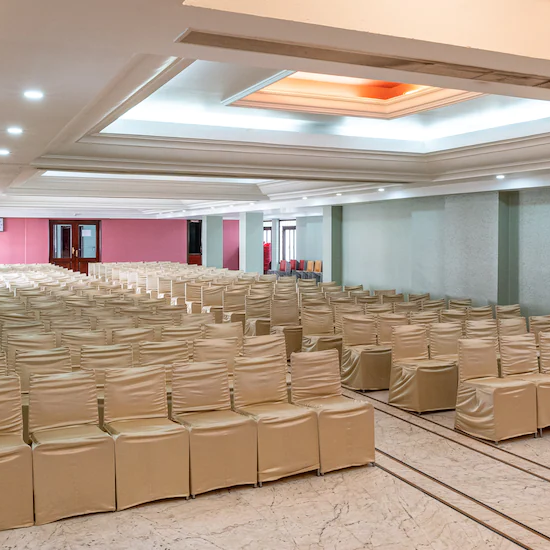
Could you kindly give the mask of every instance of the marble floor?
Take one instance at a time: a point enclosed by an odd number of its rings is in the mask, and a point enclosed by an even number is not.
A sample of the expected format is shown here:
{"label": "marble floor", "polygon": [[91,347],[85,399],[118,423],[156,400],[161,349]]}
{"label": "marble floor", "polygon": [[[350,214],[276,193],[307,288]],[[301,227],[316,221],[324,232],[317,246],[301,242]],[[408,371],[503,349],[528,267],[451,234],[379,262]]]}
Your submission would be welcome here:
{"label": "marble floor", "polygon": [[427,550],[506,549],[519,548],[550,549],[550,448],[544,438],[514,441],[494,447],[452,431],[452,412],[438,413],[419,417],[390,407],[383,392],[372,393],[372,397],[345,392],[358,399],[371,401],[375,407],[377,466],[350,469],[318,477],[313,474],[306,474],[266,484],[261,488],[243,487],[200,495],[194,500],[169,500],[138,507],[122,512],[78,517],[38,527],[0,532],[0,548],[7,550],[37,549],[44,550],[67,550],[89,548],[116,550],[183,549],[262,549],[347,550],[364,549],[397,550],[418,549]]}

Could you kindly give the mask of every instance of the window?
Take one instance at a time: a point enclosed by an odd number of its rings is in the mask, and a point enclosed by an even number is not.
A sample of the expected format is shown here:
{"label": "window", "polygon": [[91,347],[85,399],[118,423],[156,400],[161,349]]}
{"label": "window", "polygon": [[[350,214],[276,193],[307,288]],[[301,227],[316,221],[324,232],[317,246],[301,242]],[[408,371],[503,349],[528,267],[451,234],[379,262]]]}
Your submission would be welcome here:
{"label": "window", "polygon": [[265,245],[267,243],[270,244],[272,243],[272,230],[271,223],[267,224],[264,224],[263,231],[263,241]]}
{"label": "window", "polygon": [[296,259],[296,220],[286,220],[280,222],[280,236],[281,250],[280,254],[282,260],[288,260]]}

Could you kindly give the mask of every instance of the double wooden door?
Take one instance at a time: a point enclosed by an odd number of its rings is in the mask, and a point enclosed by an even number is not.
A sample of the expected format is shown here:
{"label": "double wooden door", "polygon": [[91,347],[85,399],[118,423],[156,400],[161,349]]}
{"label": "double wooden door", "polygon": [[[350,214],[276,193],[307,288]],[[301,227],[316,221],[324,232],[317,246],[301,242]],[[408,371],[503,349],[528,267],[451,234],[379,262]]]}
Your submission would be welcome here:
{"label": "double wooden door", "polygon": [[50,248],[49,261],[56,265],[88,274],[88,263],[100,261],[100,220],[50,220]]}

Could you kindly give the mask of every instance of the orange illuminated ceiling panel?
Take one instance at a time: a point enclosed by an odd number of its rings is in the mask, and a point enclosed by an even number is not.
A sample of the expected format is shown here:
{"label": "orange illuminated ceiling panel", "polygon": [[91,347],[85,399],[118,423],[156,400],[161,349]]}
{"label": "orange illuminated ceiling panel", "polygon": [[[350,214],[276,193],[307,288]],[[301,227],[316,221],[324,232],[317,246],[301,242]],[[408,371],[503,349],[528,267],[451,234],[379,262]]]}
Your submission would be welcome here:
{"label": "orange illuminated ceiling panel", "polygon": [[390,119],[478,97],[482,94],[410,84],[341,76],[301,72],[296,72],[291,74],[286,73],[283,77],[235,100],[231,104],[235,106],[274,109],[346,116],[357,116]]}

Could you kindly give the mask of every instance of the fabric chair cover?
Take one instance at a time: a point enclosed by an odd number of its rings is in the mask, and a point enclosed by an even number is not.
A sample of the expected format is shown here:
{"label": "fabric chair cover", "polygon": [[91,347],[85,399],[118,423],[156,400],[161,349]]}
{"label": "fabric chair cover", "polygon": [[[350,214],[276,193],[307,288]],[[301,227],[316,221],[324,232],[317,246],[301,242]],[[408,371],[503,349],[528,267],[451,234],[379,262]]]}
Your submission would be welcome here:
{"label": "fabric chair cover", "polygon": [[82,346],[80,366],[82,370],[90,371],[95,374],[97,385],[101,387],[105,382],[105,372],[110,369],[130,368],[134,365],[132,347],[128,344],[113,344],[115,345],[93,346]]}
{"label": "fabric chair cover", "polygon": [[[50,328],[49,332],[55,333],[56,337],[56,346],[61,348],[61,338],[63,332],[75,330],[90,331],[92,328],[90,319],[81,317],[69,318],[69,320],[66,315],[63,319],[53,319],[49,322]],[[47,323],[44,319],[45,325]]]}
{"label": "fabric chair cover", "polygon": [[258,478],[260,482],[276,480],[282,477],[319,469],[319,452],[318,429],[316,415],[312,409],[301,407],[288,403],[286,379],[286,361],[279,356],[236,358],[234,374],[234,402],[235,410],[251,417],[256,422],[258,441]]}
{"label": "fabric chair cover", "polygon": [[141,342],[149,342],[155,340],[155,332],[153,328],[145,328],[140,328],[119,329],[113,331],[113,344],[127,344],[131,345],[133,354],[133,361],[135,365],[139,364],[139,346]]}
{"label": "fabric chair cover", "polygon": [[430,293],[409,293],[408,297],[408,301],[411,302],[417,302],[421,303],[428,300],[431,298]]}
{"label": "fabric chair cover", "polygon": [[34,522],[33,501],[32,455],[31,448],[24,443],[22,436],[22,418],[21,389],[19,380],[17,376],[0,376],[0,525],[1,530],[32,526]]}
{"label": "fabric chair cover", "polygon": [[391,344],[392,340],[393,327],[409,324],[408,316],[404,315],[386,313],[384,314],[380,314],[378,318],[378,343],[381,345],[386,344]]}
{"label": "fabric chair cover", "polygon": [[395,326],[393,330],[392,347],[392,365],[390,381],[389,403],[403,409],[421,412],[450,409],[454,408],[456,400],[457,382],[457,370],[456,365],[453,361],[432,359],[428,359],[428,351],[427,332],[424,327],[416,325],[410,326]]}
{"label": "fabric chair cover", "polygon": [[273,334],[275,335],[250,337],[245,337],[244,342],[244,357],[272,356],[287,357],[284,335],[280,334]]}
{"label": "fabric chair cover", "polygon": [[220,360],[226,361],[229,373],[232,374],[235,363],[235,359],[239,354],[239,343],[238,338],[218,338],[214,339],[202,339],[194,341],[193,352],[193,360],[196,362],[208,362]]}
{"label": "fabric chair cover", "polygon": [[376,320],[362,315],[344,315],[343,320],[343,344],[341,374],[343,384],[353,389],[362,390],[389,389],[391,362],[391,347],[376,345]]}
{"label": "fabric chair cover", "polygon": [[382,300],[382,304],[393,304],[397,303],[404,302],[404,296],[401,292],[400,294],[382,294],[381,296]]}
{"label": "fabric chair cover", "polygon": [[248,336],[268,335],[270,331],[270,318],[271,296],[271,290],[269,294],[265,296],[246,296],[245,303],[245,313],[246,317],[245,326],[245,335]]}
{"label": "fabric chair cover", "polygon": [[190,438],[190,482],[192,495],[226,487],[248,484],[255,484],[257,480],[257,432],[255,422],[250,418],[232,411],[228,381],[228,371],[225,361],[208,363],[192,363],[177,365],[173,373],[172,396],[172,412],[174,420],[181,423],[187,428]]}
{"label": "fabric chair cover", "polygon": [[107,341],[106,334],[104,330],[88,331],[71,331],[63,332],[61,336],[61,346],[69,348],[71,355],[71,361],[73,369],[80,369],[81,349],[83,345],[99,346],[106,345]]}
{"label": "fabric chair cover", "polygon": [[271,301],[271,326],[294,326],[299,325],[299,313],[298,302],[296,294],[291,294],[292,297],[287,299],[275,299]]}
{"label": "fabric chair cover", "polygon": [[118,330],[131,328],[135,328],[135,320],[130,317],[116,317],[112,318],[98,318],[95,324],[96,329],[99,330],[105,331],[106,337],[106,342],[109,346],[113,344],[113,331]]}
{"label": "fabric chair cover", "polygon": [[189,361],[190,357],[188,342],[173,340],[172,341],[152,342],[144,342],[140,343],[139,354],[139,365],[143,367],[148,366],[163,366],[165,369],[167,383],[171,383],[173,366],[176,363]]}
{"label": "fabric chair cover", "polygon": [[497,352],[493,342],[489,339],[460,339],[459,344],[459,383],[456,407],[455,428],[476,437],[496,442],[513,437],[537,432],[536,384],[522,380],[498,378]]}
{"label": "fabric chair cover", "polygon": [[181,325],[185,327],[201,327],[206,324],[211,324],[215,323],[215,317],[213,313],[196,313],[182,316]]}
{"label": "fabric chair cover", "polygon": [[458,298],[454,299],[449,299],[449,301],[448,305],[449,309],[467,309],[471,307],[472,305],[472,299],[470,298]]}
{"label": "fabric chair cover", "polygon": [[446,304],[444,299],[440,299],[438,300],[426,300],[422,301],[422,310],[425,311],[437,311],[446,309]]}
{"label": "fabric chair cover", "polygon": [[377,289],[379,290],[374,290],[374,295],[379,296],[387,296],[396,295],[396,290],[394,289],[385,290],[383,289]]}
{"label": "fabric chair cover", "polygon": [[293,354],[291,358],[292,388],[292,402],[299,405],[311,407],[316,411],[319,431],[320,466],[321,473],[353,466],[363,465],[374,461],[374,410],[371,404],[356,401],[342,396],[339,361],[336,349],[321,352]]}
{"label": "fabric chair cover", "polygon": [[425,311],[413,312],[410,315],[410,324],[421,325],[425,327],[427,331],[428,339],[430,335],[431,327],[434,323],[439,323],[439,315],[437,311],[429,310]]}
{"label": "fabric chair cover", "polygon": [[272,326],[270,331],[271,335],[283,335],[285,342],[287,360],[289,360],[292,353],[301,351],[303,336],[303,329],[301,325],[296,325],[294,326]]}
{"label": "fabric chair cover", "polygon": [[0,351],[0,376],[7,375],[8,373],[7,361],[5,353],[1,350]]}
{"label": "fabric chair cover", "polygon": [[397,314],[409,314],[420,311],[420,302],[393,302],[393,312]]}
{"label": "fabric chair cover", "polygon": [[515,304],[511,305],[495,305],[496,319],[511,319],[521,317],[521,309],[519,304]]}
{"label": "fabric chair cover", "polygon": [[209,324],[204,325],[204,339],[213,339],[236,338],[238,342],[239,353],[242,352],[244,336],[242,323],[237,322],[235,323]]}
{"label": "fabric chair cover", "polygon": [[112,436],[115,441],[117,509],[122,510],[146,502],[168,498],[189,496],[189,433],[184,427],[169,420],[166,396],[166,382],[164,368],[152,366],[132,369],[114,369],[106,372],[105,381],[105,428]]}
{"label": "fabric chair cover", "polygon": [[485,320],[466,321],[466,338],[490,338],[494,343],[498,353],[498,328],[497,321],[492,319],[483,319]]}
{"label": "fabric chair cover", "polygon": [[550,374],[550,332],[538,332],[538,341],[540,353],[540,372],[546,374]]}
{"label": "fabric chair cover", "polygon": [[339,304],[334,306],[334,321],[335,331],[338,335],[343,333],[343,317],[349,315],[360,315],[364,313],[364,310],[362,306],[354,304]]}
{"label": "fabric chair cover", "polygon": [[22,392],[28,392],[31,375],[41,374],[42,375],[48,374],[67,373],[72,371],[70,352],[68,348],[61,347],[61,348],[44,349],[28,351],[23,351],[17,352],[15,362],[15,371],[20,378]]}
{"label": "fabric chair cover", "polygon": [[362,296],[357,296],[356,301],[359,304],[365,304],[374,305],[381,304],[380,297],[381,296],[375,295],[376,296],[366,295],[360,295]]}
{"label": "fabric chair cover", "polygon": [[15,372],[15,366],[16,354],[19,352],[37,350],[51,349],[56,347],[56,337],[54,333],[28,333],[24,334],[12,335],[8,336],[7,354],[8,372]]}
{"label": "fabric chair cover", "polygon": [[512,317],[508,318],[500,318],[497,320],[499,337],[506,336],[517,336],[522,335],[527,333],[527,323],[525,317]]}
{"label": "fabric chair cover", "polygon": [[139,315],[137,322],[137,327],[142,328],[153,329],[153,341],[160,341],[161,336],[162,328],[166,326],[170,326],[175,322],[171,316],[164,315],[166,316],[156,314],[158,315]]}
{"label": "fabric chair cover", "polygon": [[462,323],[452,323],[433,323],[429,332],[429,340],[430,358],[443,360],[458,361],[458,342],[463,336]]}
{"label": "fabric chair cover", "polygon": [[542,332],[550,332],[550,315],[545,316],[533,316],[529,317],[529,331],[534,334],[537,340],[537,344],[539,341],[539,334]]}
{"label": "fabric chair cover", "polygon": [[29,394],[29,427],[32,439],[35,516],[37,526],[66,517],[115,510],[115,458],[112,438],[98,427],[98,410],[95,378],[93,373],[78,372],[40,376],[31,376]]}
{"label": "fabric chair cover", "polygon": [[481,307],[472,307],[468,309],[467,316],[468,320],[494,319],[492,306],[483,306]]}

